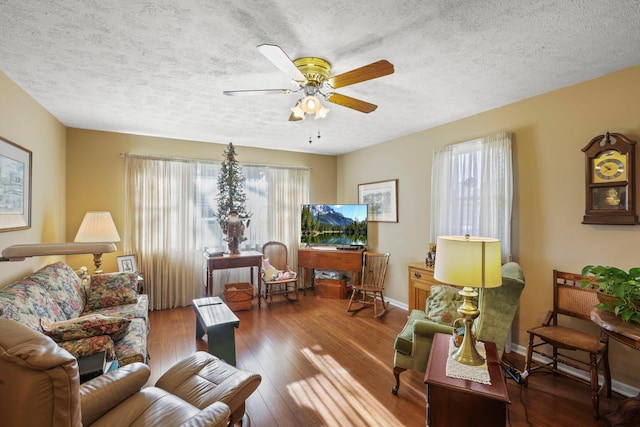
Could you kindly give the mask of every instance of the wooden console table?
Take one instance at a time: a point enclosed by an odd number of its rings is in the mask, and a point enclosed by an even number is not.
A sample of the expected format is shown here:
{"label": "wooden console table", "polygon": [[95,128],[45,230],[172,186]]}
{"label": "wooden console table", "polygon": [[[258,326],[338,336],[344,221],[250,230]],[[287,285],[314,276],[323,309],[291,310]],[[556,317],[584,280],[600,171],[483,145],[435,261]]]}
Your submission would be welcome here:
{"label": "wooden console table", "polygon": [[[624,322],[620,317],[616,316],[611,312],[594,308],[591,312],[591,320],[599,326],[603,332],[612,338],[636,350],[640,350],[640,325],[633,322]],[[637,396],[627,399],[620,403],[615,412],[604,416],[606,424],[611,427],[624,426],[635,426],[640,425],[640,393]]]}
{"label": "wooden console table", "polygon": [[449,343],[452,337],[445,334],[435,333],[430,353],[424,381],[427,385],[427,427],[452,426],[505,426],[509,401],[508,393],[495,343],[484,341],[491,386],[468,380],[446,377],[446,361],[449,356]]}
{"label": "wooden console table", "polygon": [[209,256],[205,251],[204,255],[207,260],[207,272],[206,295],[211,296],[213,285],[213,271],[216,270],[236,268],[250,268],[250,274],[251,284],[255,287],[253,271],[253,267],[257,267],[258,287],[258,302],[259,308],[261,301],[261,277],[262,253],[257,251],[241,251],[240,255],[233,255],[225,254],[221,256]]}
{"label": "wooden console table", "polygon": [[364,249],[354,250],[321,249],[307,248],[303,248],[298,250],[298,268],[302,268],[302,281],[305,293],[308,286],[307,270],[312,270],[311,285],[313,289],[313,270],[321,269],[353,272],[352,281],[357,284],[362,267]]}

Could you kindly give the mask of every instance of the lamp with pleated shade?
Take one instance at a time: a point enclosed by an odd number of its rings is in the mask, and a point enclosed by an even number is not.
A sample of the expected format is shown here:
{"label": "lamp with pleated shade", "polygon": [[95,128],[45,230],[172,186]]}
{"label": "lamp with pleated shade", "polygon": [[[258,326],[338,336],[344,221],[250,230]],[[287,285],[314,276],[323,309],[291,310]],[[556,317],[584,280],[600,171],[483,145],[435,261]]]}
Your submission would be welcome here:
{"label": "lamp with pleated shade", "polygon": [[[91,211],[86,213],[76,235],[74,242],[120,242],[120,237],[110,213],[106,211]],[[94,253],[94,264],[96,269],[96,273],[101,273],[100,267],[102,264],[102,253]]]}

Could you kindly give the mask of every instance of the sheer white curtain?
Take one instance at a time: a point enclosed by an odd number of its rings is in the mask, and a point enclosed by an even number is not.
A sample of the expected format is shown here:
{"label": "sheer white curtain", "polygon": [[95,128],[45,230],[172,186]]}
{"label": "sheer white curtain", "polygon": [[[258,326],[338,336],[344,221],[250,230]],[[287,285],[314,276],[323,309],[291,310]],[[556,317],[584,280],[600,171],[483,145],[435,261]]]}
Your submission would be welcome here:
{"label": "sheer white curtain", "polygon": [[301,216],[301,205],[309,202],[309,192],[310,170],[306,168],[296,168],[270,167],[268,180],[269,192],[269,206],[279,214],[269,215],[268,228],[269,240],[280,241],[288,247],[288,263],[293,271],[297,271],[297,252],[299,245],[299,235]]}
{"label": "sheer white curtain", "polygon": [[430,241],[434,243],[439,235],[470,235],[500,238],[503,262],[511,260],[511,220],[513,189],[513,182],[511,144],[511,133],[501,133],[481,139],[434,149],[432,173]]}
{"label": "sheer white curtain", "polygon": [[[189,305],[193,299],[203,296],[206,278],[206,269],[203,251],[204,247],[227,249],[221,230],[213,214],[216,210],[217,180],[221,163],[196,160],[135,155],[126,155],[125,190],[126,195],[124,251],[137,254],[139,269],[145,273],[145,287],[150,299],[150,308],[154,310]],[[263,244],[270,240],[281,241],[288,245],[290,266],[295,269],[301,205],[309,202],[309,168],[254,165],[242,165],[246,180],[247,210],[253,213],[250,224],[245,231],[246,241],[242,242],[240,249],[260,251]],[[250,269],[215,270],[213,277],[213,295],[221,295],[225,283],[250,282]]]}
{"label": "sheer white curtain", "polygon": [[124,252],[136,254],[140,271],[144,272],[144,288],[149,297],[150,308],[155,310],[189,305],[193,299],[199,296],[204,284],[201,272],[202,252],[196,250],[195,213],[195,184],[197,170],[195,162],[181,159],[160,159],[151,157],[127,155],[125,162],[125,223]]}

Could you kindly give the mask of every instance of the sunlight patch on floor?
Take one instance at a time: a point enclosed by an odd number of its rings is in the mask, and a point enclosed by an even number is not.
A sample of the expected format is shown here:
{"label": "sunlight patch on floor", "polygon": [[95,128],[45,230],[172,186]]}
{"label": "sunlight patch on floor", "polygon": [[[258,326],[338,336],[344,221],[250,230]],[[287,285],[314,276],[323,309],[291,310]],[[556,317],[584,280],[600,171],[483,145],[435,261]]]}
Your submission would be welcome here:
{"label": "sunlight patch on floor", "polygon": [[384,406],[328,354],[321,354],[317,348],[313,350],[304,348],[300,351],[320,373],[314,376],[287,386],[290,395],[299,406],[312,410],[328,425],[381,426],[402,425],[403,423],[386,410]]}

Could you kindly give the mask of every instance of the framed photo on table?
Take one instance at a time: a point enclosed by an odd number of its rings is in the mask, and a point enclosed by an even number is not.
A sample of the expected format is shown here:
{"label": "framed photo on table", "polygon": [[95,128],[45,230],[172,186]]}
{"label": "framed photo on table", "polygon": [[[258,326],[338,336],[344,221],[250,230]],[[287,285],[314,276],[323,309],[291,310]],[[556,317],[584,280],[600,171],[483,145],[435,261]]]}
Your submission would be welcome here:
{"label": "framed photo on table", "polygon": [[118,256],[117,261],[119,272],[138,272],[135,255],[126,255],[122,256]]}
{"label": "framed photo on table", "polygon": [[31,227],[31,189],[32,167],[32,152],[0,136],[0,232],[27,229]]}
{"label": "framed photo on table", "polygon": [[360,184],[358,186],[358,199],[359,203],[368,205],[368,222],[398,222],[397,187],[398,179],[383,181]]}

